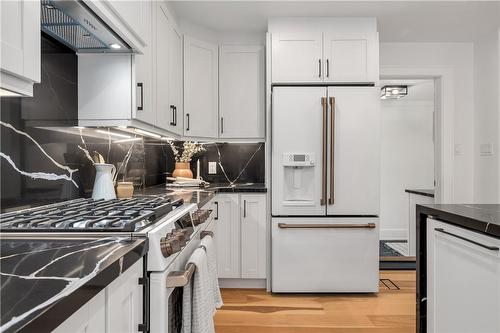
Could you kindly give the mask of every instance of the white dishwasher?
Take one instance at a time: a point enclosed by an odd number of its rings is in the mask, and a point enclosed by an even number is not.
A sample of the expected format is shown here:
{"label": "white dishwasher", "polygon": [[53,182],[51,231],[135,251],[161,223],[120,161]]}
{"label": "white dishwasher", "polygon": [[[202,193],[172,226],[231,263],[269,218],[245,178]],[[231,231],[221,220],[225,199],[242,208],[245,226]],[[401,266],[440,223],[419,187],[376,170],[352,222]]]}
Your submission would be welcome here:
{"label": "white dishwasher", "polygon": [[340,292],[378,292],[379,270],[379,219],[375,217],[287,217],[283,218],[272,218],[272,292],[325,292],[329,293]]}

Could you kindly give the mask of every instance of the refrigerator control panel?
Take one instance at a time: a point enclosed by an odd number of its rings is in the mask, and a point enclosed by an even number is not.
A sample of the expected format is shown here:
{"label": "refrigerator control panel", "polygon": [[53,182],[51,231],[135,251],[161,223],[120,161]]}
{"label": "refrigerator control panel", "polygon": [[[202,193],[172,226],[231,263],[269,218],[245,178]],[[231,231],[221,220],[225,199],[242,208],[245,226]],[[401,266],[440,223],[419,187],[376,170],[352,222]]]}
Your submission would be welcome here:
{"label": "refrigerator control panel", "polygon": [[315,165],[315,158],[314,153],[284,153],[283,156],[283,166],[292,167],[311,167]]}

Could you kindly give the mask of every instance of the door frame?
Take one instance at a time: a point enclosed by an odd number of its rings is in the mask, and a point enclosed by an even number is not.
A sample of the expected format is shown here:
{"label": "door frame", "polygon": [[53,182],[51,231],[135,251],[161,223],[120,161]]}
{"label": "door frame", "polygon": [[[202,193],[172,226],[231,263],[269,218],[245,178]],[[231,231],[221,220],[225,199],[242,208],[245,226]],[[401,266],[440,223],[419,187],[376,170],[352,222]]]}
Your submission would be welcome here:
{"label": "door frame", "polygon": [[435,99],[434,134],[435,141],[434,144],[434,172],[436,184],[435,187],[435,203],[452,203],[454,200],[454,137],[455,99],[454,68],[450,66],[384,66],[380,66],[380,80],[403,79],[430,79],[434,80]]}

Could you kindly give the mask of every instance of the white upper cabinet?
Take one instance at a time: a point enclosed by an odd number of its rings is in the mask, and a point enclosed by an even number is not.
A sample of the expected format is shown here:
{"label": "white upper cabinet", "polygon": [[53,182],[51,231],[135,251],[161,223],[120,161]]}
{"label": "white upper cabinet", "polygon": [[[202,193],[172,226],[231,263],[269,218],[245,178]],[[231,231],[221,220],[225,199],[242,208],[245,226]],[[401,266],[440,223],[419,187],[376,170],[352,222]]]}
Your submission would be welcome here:
{"label": "white upper cabinet", "polygon": [[179,135],[183,135],[183,112],[182,89],[183,85],[182,76],[182,34],[177,26],[171,21],[169,32],[169,47],[170,51],[169,56],[169,99],[170,103],[169,107],[171,119],[169,123],[169,130]]}
{"label": "white upper cabinet", "polygon": [[377,34],[360,33],[324,33],[324,56],[325,60],[324,73],[324,81],[329,82],[376,82],[378,79],[378,38]]}
{"label": "white upper cabinet", "polygon": [[1,44],[0,67],[0,88],[8,90],[22,95],[33,96],[33,83],[40,82],[41,71],[40,22],[40,1],[28,0],[20,0],[16,1],[0,1],[1,22],[0,23],[1,29],[0,40]]}
{"label": "white upper cabinet", "polygon": [[224,45],[220,47],[219,82],[219,138],[263,138],[265,135],[265,100],[264,73],[265,69],[264,46],[230,46]]}
{"label": "white upper cabinet", "polygon": [[317,83],[321,82],[330,83],[379,83],[379,53],[378,34],[376,30],[376,20],[372,18],[277,18],[270,20],[269,27],[272,45],[272,57],[271,61],[272,83]]}
{"label": "white upper cabinet", "polygon": [[148,18],[143,35],[146,45],[143,49],[143,54],[134,54],[135,62],[136,86],[136,105],[134,114],[136,119],[152,125],[154,125],[156,120],[156,109],[153,100],[153,46],[152,39],[154,38],[153,33],[152,14],[153,16],[153,7],[151,1],[143,1],[149,5],[149,9],[142,14]]}
{"label": "white upper cabinet", "polygon": [[322,33],[292,33],[280,32],[272,34],[272,79],[274,83],[283,82],[319,82],[323,81],[322,58],[323,58],[322,43]]}
{"label": "white upper cabinet", "polygon": [[169,36],[169,32],[170,28],[169,23],[169,19],[162,5],[158,4],[156,12],[156,40],[155,44],[156,54],[155,68],[156,86],[156,125],[160,128],[165,129],[169,129],[170,123],[173,121],[169,98],[169,61],[168,63],[170,49]]}
{"label": "white upper cabinet", "polygon": [[86,5],[105,21],[105,23],[113,29],[131,48],[140,53],[144,52],[144,47],[148,45],[148,32],[151,21],[151,17],[150,12],[153,0],[105,0],[101,1],[89,0],[84,0]]}
{"label": "white upper cabinet", "polygon": [[184,135],[189,137],[212,138],[217,137],[218,125],[218,45],[196,39],[188,36],[184,36]]}

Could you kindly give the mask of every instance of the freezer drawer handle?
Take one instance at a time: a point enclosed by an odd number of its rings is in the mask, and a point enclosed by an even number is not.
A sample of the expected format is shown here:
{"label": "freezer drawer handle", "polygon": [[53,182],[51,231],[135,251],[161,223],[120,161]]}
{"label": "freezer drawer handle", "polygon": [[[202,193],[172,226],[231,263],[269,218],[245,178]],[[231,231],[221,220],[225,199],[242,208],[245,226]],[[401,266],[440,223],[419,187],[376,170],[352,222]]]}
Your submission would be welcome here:
{"label": "freezer drawer handle", "polygon": [[278,227],[281,229],[372,229],[376,228],[376,223],[358,224],[294,224],[282,223],[278,223]]}
{"label": "freezer drawer handle", "polygon": [[466,238],[449,232],[444,230],[443,228],[434,228],[434,230],[439,232],[465,241],[476,245],[489,250],[494,251],[499,251],[500,249],[499,247],[486,245],[482,244],[472,240]]}

